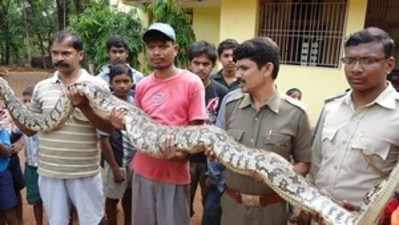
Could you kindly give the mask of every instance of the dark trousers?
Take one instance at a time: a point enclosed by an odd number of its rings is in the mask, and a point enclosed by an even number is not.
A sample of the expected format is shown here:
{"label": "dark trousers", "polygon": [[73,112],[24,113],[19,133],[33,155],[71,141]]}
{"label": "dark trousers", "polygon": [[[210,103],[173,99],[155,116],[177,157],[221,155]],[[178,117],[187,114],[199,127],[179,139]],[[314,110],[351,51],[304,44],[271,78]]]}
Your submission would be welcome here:
{"label": "dark trousers", "polygon": [[195,195],[198,185],[200,185],[201,190],[202,200],[204,200],[204,198],[206,191],[206,186],[205,182],[206,176],[205,174],[207,170],[207,166],[206,162],[190,162],[191,183],[190,191],[191,197],[190,213],[192,217],[194,214],[193,204],[195,196]]}
{"label": "dark trousers", "polygon": [[216,185],[211,185],[213,186],[208,187],[205,197],[204,202],[204,210],[203,214],[202,225],[219,225],[221,224],[221,220],[222,210],[220,202],[223,194],[224,193],[220,192]]}

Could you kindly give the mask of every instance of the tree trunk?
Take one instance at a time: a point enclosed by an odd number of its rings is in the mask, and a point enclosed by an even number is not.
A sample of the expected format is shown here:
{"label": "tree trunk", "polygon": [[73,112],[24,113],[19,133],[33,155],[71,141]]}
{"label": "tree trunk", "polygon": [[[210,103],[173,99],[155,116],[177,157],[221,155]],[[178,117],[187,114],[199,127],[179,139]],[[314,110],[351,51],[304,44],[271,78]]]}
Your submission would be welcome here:
{"label": "tree trunk", "polygon": [[8,27],[8,24],[5,24],[6,28],[5,35],[6,33],[5,42],[5,63],[6,65],[10,64],[10,58],[11,44],[10,35]]}
{"label": "tree trunk", "polygon": [[58,30],[63,30],[67,27],[68,23],[68,12],[69,14],[68,0],[56,0],[57,9],[58,25]]}
{"label": "tree trunk", "polygon": [[10,62],[10,53],[11,37],[9,29],[8,10],[10,6],[10,1],[0,1],[0,20],[1,18],[0,29],[1,29],[3,34],[5,34],[4,46],[4,50],[3,54],[4,58],[3,61],[5,64],[9,64]]}
{"label": "tree trunk", "polygon": [[31,40],[33,21],[32,23],[32,18],[35,16],[34,11],[33,4],[32,0],[27,0],[29,6],[25,7],[25,10],[23,10],[23,15],[25,19],[25,33],[26,37],[25,37],[27,52],[27,59],[28,63],[31,63],[32,57],[32,40]]}
{"label": "tree trunk", "polygon": [[75,10],[76,8],[76,14],[79,15],[80,15],[83,10],[83,6],[81,2],[81,0],[74,0]]}
{"label": "tree trunk", "polygon": [[45,61],[46,57],[46,50],[43,43],[44,41],[41,34],[39,33],[37,33],[37,34],[39,41],[40,50],[41,54],[42,64],[43,68],[47,68],[47,65]]}

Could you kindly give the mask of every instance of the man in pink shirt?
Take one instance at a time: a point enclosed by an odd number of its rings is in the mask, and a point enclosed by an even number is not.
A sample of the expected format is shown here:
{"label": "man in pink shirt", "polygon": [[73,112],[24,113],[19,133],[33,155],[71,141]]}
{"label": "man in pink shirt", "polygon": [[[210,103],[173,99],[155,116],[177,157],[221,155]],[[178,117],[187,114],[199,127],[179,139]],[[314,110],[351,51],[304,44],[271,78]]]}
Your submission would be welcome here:
{"label": "man in pink shirt", "polygon": [[[149,61],[154,71],[140,82],[136,88],[136,105],[141,108],[152,118],[162,124],[177,126],[201,124],[208,118],[205,107],[205,91],[201,80],[195,75],[188,71],[174,67],[174,60],[178,53],[178,49],[175,32],[170,25],[162,23],[153,23],[146,31],[143,36]],[[185,153],[175,151],[173,139],[167,139],[162,158],[155,158],[139,151],[137,152],[131,165],[135,173],[133,180],[133,199],[132,224],[143,225],[188,225],[190,221],[189,205],[190,201],[190,175],[189,164]]]}

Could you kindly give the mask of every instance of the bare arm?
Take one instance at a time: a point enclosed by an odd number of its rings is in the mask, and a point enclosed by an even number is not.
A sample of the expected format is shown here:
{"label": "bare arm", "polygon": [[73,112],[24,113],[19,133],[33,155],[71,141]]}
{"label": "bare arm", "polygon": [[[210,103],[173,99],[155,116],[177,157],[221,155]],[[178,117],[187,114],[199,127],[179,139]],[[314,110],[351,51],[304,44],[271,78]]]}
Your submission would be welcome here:
{"label": "bare arm", "polygon": [[[28,136],[32,136],[36,134],[37,132],[30,129],[26,127],[22,124],[15,118],[13,116],[11,113],[8,113],[19,130]],[[5,112],[4,110],[0,112],[0,119],[8,119],[5,117],[9,117],[6,114],[6,110]]]}
{"label": "bare arm", "polygon": [[82,112],[90,122],[95,127],[100,130],[105,132],[110,133],[113,131],[113,128],[110,122],[100,117],[96,114],[95,113],[88,103],[84,104],[80,104],[76,106],[82,111]]}
{"label": "bare arm", "polygon": [[118,183],[123,181],[125,179],[124,176],[124,175],[120,169],[118,164],[113,153],[111,145],[109,141],[109,137],[101,136],[100,139],[99,144],[100,142],[100,147],[102,151],[104,158],[108,164],[109,164],[111,169],[114,176],[114,180]]}
{"label": "bare arm", "polygon": [[12,154],[12,152],[7,149],[6,146],[5,146],[2,144],[0,144],[0,156],[4,157],[8,157],[7,158],[11,156]]}
{"label": "bare arm", "polygon": [[79,108],[93,126],[100,130],[105,132],[110,133],[114,130],[110,122],[98,116],[93,110],[89,104],[88,100],[85,96],[80,93],[73,87],[71,87],[68,94],[70,99],[73,106]]}

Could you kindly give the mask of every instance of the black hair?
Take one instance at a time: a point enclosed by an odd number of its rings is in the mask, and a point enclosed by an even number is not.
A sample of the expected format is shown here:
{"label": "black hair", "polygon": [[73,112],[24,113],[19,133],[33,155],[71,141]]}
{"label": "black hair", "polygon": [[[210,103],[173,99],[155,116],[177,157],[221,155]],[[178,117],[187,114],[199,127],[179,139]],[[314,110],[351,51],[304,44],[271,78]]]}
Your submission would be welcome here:
{"label": "black hair", "polygon": [[198,57],[204,55],[210,60],[211,60],[212,64],[215,65],[217,57],[216,49],[214,45],[208,42],[204,41],[200,41],[192,43],[188,50],[187,54],[189,61],[191,61],[196,57]]}
{"label": "black hair", "polygon": [[128,51],[129,51],[128,44],[126,40],[122,37],[118,35],[112,35],[108,40],[106,43],[106,47],[108,52],[112,47],[120,48],[123,48]]}
{"label": "black hair", "polygon": [[235,60],[239,60],[247,58],[253,61],[257,64],[258,69],[262,68],[262,67],[268,63],[272,63],[274,66],[272,73],[272,79],[276,79],[279,71],[280,57],[280,51],[277,45],[272,39],[260,37],[261,38],[254,38],[246,41],[239,45],[234,51],[234,56]]}
{"label": "black hair", "polygon": [[154,41],[169,42],[167,41],[175,42],[175,41],[166,35],[159,31],[155,30],[152,30],[145,32],[143,36],[143,40],[146,44],[147,43]]}
{"label": "black hair", "polygon": [[233,49],[233,50],[237,48],[239,45],[239,43],[234,39],[227,39],[223,41],[219,44],[217,49],[218,55],[219,56],[224,52],[222,51],[229,49]]}
{"label": "black hair", "polygon": [[23,96],[32,96],[34,87],[33,86],[29,86],[25,88],[22,93]]}
{"label": "black hair", "polygon": [[53,43],[61,43],[67,40],[69,45],[78,51],[82,51],[83,49],[83,43],[80,37],[76,34],[72,33],[68,31],[58,31],[54,36]]}
{"label": "black hair", "polygon": [[369,27],[365,29],[364,29],[353,34],[345,41],[345,48],[373,42],[382,43],[384,52],[386,58],[393,56],[393,51],[395,47],[395,44],[392,38],[383,30],[379,28],[375,27]]}
{"label": "black hair", "polygon": [[296,88],[292,88],[288,90],[287,90],[286,94],[289,95],[290,95],[295,92],[301,93],[299,94],[302,95],[302,91],[300,89]]}
{"label": "black hair", "polygon": [[113,78],[119,75],[125,74],[129,76],[133,82],[133,76],[132,71],[128,65],[123,63],[117,63],[119,64],[111,65],[110,67],[110,71],[109,75],[110,79],[110,83],[112,83]]}

